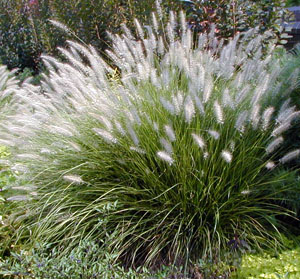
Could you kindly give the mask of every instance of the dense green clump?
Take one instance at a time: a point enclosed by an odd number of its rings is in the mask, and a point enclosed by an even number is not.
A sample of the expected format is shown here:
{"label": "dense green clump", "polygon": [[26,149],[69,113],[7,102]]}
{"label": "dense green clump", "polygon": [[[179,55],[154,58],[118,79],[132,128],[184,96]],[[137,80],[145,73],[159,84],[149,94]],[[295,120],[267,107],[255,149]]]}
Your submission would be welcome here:
{"label": "dense green clump", "polygon": [[[291,76],[282,80],[282,68],[273,52],[275,45],[269,45],[263,55],[261,47],[265,35],[258,35],[252,40],[256,30],[251,30],[241,36],[236,36],[225,45],[214,36],[214,32],[198,35],[196,50],[183,13],[179,24],[173,12],[163,34],[158,27],[160,14],[152,14],[153,28],[149,27],[146,32],[136,20],[137,38],[123,25],[124,35],[110,35],[115,48],[107,53],[118,68],[118,73],[101,58],[93,47],[70,42],[68,50],[60,49],[68,62],[63,63],[49,56],[42,57],[49,73],[39,88],[25,84],[17,94],[15,103],[20,108],[3,125],[2,140],[9,144],[12,154],[12,169],[20,173],[20,184],[26,182],[22,192],[8,198],[12,201],[23,201],[19,220],[23,220],[21,233],[31,232],[31,241],[44,241],[65,248],[65,253],[85,238],[100,239],[108,249],[127,265],[155,266],[173,263],[185,265],[200,257],[213,259],[220,257],[221,251],[265,247],[272,239],[281,242],[280,232],[286,228],[279,217],[295,214],[282,205],[283,196],[291,191],[299,191],[297,183],[289,183],[290,171],[282,171],[286,164],[299,156],[300,149],[281,150],[285,132],[293,125],[300,113],[286,99],[296,85]],[[175,29],[180,24],[181,35],[177,36]],[[275,99],[282,106],[272,106]]]}

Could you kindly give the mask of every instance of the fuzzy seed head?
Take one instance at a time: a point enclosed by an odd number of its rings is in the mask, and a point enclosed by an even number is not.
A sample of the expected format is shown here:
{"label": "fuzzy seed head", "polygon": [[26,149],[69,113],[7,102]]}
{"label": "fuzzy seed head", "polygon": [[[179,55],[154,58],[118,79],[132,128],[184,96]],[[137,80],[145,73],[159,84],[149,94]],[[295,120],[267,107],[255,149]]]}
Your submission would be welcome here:
{"label": "fuzzy seed head", "polygon": [[173,129],[170,125],[166,125],[164,126],[165,130],[165,131],[168,137],[171,142],[174,142],[176,139],[175,133]]}
{"label": "fuzzy seed head", "polygon": [[206,148],[205,147],[205,143],[203,139],[198,135],[193,133],[191,134],[196,144],[202,149]]}
{"label": "fuzzy seed head", "polygon": [[291,126],[289,122],[284,122],[284,123],[275,128],[272,133],[273,134],[271,135],[275,137],[283,133],[289,129],[290,127]]}
{"label": "fuzzy seed head", "polygon": [[158,151],[157,154],[158,157],[162,160],[166,162],[170,165],[172,165],[174,162],[173,157],[172,159],[171,155],[164,151]]}
{"label": "fuzzy seed head", "polygon": [[124,136],[126,133],[122,126],[120,122],[116,121],[115,122],[115,126],[117,130],[120,134]]}
{"label": "fuzzy seed head", "polygon": [[132,140],[136,147],[137,146],[139,145],[139,139],[135,132],[133,128],[130,124],[127,124],[127,129]]}
{"label": "fuzzy seed head", "polygon": [[93,128],[92,130],[104,140],[108,143],[116,144],[118,142],[116,138],[109,132],[105,130],[98,128]]}
{"label": "fuzzy seed head", "polygon": [[15,195],[17,196],[12,196],[7,198],[7,201],[25,201],[30,199],[28,196],[24,195]]}
{"label": "fuzzy seed head", "polygon": [[260,107],[257,103],[253,108],[251,112],[251,122],[254,129],[256,129],[258,126],[258,124],[260,120],[260,114],[259,116],[260,111]]}
{"label": "fuzzy seed head", "polygon": [[204,115],[205,113],[204,107],[200,99],[197,95],[194,95],[193,98],[195,102],[195,104],[200,114]]}
{"label": "fuzzy seed head", "polygon": [[275,139],[266,147],[266,151],[268,154],[272,152],[278,148],[282,143],[284,141],[283,138],[284,137],[279,137]]}
{"label": "fuzzy seed head", "polygon": [[166,98],[161,97],[160,100],[161,103],[164,108],[172,115],[176,114],[175,113],[175,109],[172,103],[165,99]]}
{"label": "fuzzy seed head", "polygon": [[142,149],[138,147],[131,146],[130,149],[131,150],[141,154],[146,154],[146,152]]}
{"label": "fuzzy seed head", "polygon": [[160,142],[162,146],[167,152],[167,153],[171,154],[173,153],[173,149],[171,144],[164,138],[160,138]]}
{"label": "fuzzy seed head", "polygon": [[230,107],[232,110],[234,107],[235,106],[233,101],[229,93],[229,89],[227,87],[224,91],[222,99],[222,102],[225,107]]}
{"label": "fuzzy seed head", "polygon": [[188,96],[185,103],[184,107],[185,117],[186,122],[189,123],[191,122],[195,114],[195,109],[193,101],[190,96]]}
{"label": "fuzzy seed head", "polygon": [[284,164],[299,157],[300,153],[300,149],[299,149],[292,151],[288,153],[279,160],[280,162],[280,163]]}
{"label": "fuzzy seed head", "polygon": [[223,150],[221,154],[222,158],[228,163],[231,163],[232,159],[232,154],[227,150]]}
{"label": "fuzzy seed head", "polygon": [[269,124],[271,120],[272,115],[274,111],[274,108],[272,107],[270,107],[264,110],[266,111],[263,112],[262,121],[263,121],[262,126],[263,130],[267,130],[269,126]]}
{"label": "fuzzy seed head", "polygon": [[220,105],[216,100],[214,103],[214,112],[218,123],[223,124],[224,122],[223,111]]}
{"label": "fuzzy seed head", "polygon": [[274,162],[272,161],[268,161],[265,167],[270,170],[271,170],[276,166]]}
{"label": "fuzzy seed head", "polygon": [[75,184],[79,184],[84,183],[84,182],[80,176],[76,175],[65,175],[64,174],[63,179],[67,181]]}
{"label": "fuzzy seed head", "polygon": [[213,83],[211,79],[207,79],[205,84],[203,96],[203,103],[207,103],[211,95],[213,88]]}
{"label": "fuzzy seed head", "polygon": [[177,93],[179,94],[173,96],[172,98],[172,102],[174,106],[176,116],[177,115],[179,115],[183,108],[183,104],[184,100],[183,96],[181,92]]}
{"label": "fuzzy seed head", "polygon": [[244,190],[240,192],[242,193],[240,194],[244,195],[248,195],[252,192],[249,190]]}
{"label": "fuzzy seed head", "polygon": [[237,121],[236,119],[235,127],[238,131],[242,132],[244,129],[244,124],[247,119],[248,115],[248,111],[242,111],[238,116]]}
{"label": "fuzzy seed head", "polygon": [[81,151],[81,147],[77,144],[73,142],[69,142],[70,146],[75,150],[79,152]]}
{"label": "fuzzy seed head", "polygon": [[208,132],[210,135],[211,136],[216,140],[218,140],[220,136],[219,132],[218,132],[214,130],[209,130]]}

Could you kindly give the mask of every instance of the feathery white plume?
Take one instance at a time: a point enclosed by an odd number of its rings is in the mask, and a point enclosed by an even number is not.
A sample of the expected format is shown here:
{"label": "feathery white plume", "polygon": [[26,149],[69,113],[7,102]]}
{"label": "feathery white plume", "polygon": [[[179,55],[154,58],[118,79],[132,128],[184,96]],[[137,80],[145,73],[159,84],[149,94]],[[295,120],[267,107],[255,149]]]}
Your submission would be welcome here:
{"label": "feathery white plume", "polygon": [[248,115],[248,111],[242,111],[238,116],[237,121],[236,119],[235,127],[238,131],[242,132],[244,127],[244,124],[247,119]]}
{"label": "feathery white plume", "polygon": [[131,138],[135,145],[136,146],[140,145],[139,144],[139,140],[138,137],[135,132],[133,128],[130,124],[127,124],[127,129]]}
{"label": "feathery white plume", "polygon": [[42,148],[40,151],[41,154],[50,154],[54,152],[51,152],[51,150],[47,148]]}
{"label": "feathery white plume", "polygon": [[144,39],[145,35],[144,36],[144,32],[138,20],[135,18],[134,21],[138,34],[141,39]]}
{"label": "feathery white plume", "polygon": [[124,136],[126,133],[121,124],[121,123],[116,120],[115,122],[115,126],[120,134]]}
{"label": "feathery white plume", "polygon": [[234,107],[234,103],[229,93],[229,89],[227,87],[224,91],[222,99],[222,102],[225,107],[230,107],[232,110]]}
{"label": "feathery white plume", "polygon": [[214,130],[209,130],[208,133],[216,140],[218,140],[220,136],[219,132],[218,132]]}
{"label": "feathery white plume", "polygon": [[164,138],[160,138],[160,142],[162,146],[167,152],[167,153],[171,154],[173,153],[173,149],[171,144]]}
{"label": "feathery white plume", "polygon": [[179,115],[183,108],[183,104],[184,100],[183,96],[181,92],[178,92],[176,96],[175,94],[172,98],[172,102],[174,106],[176,116],[177,115]]}
{"label": "feathery white plume", "polygon": [[197,95],[195,95],[193,96],[195,103],[195,104],[200,113],[201,114],[205,114],[204,106],[203,105],[200,99]]}
{"label": "feathery white plume", "polygon": [[258,126],[258,124],[260,120],[260,107],[257,103],[253,108],[251,112],[251,117],[250,115],[252,125],[255,130]]}
{"label": "feathery white plume", "polygon": [[175,109],[171,102],[170,102],[164,98],[162,97],[160,97],[160,101],[162,105],[170,114],[174,115],[175,113]]}
{"label": "feathery white plume", "polygon": [[272,152],[278,147],[281,145],[284,140],[283,141],[283,137],[279,137],[275,139],[266,147],[266,151],[268,154]]}
{"label": "feathery white plume", "polygon": [[155,32],[156,32],[157,35],[158,33],[158,28],[159,30],[158,22],[156,16],[156,15],[153,11],[151,14],[153,27]]}
{"label": "feathery white plume", "polygon": [[240,192],[242,193],[240,194],[244,195],[248,195],[252,192],[249,190],[244,190]]}
{"label": "feathery white plume", "polygon": [[221,153],[222,158],[228,163],[230,163],[232,160],[232,154],[227,150],[223,150]]}
{"label": "feathery white plume", "polygon": [[116,144],[117,142],[117,140],[112,134],[105,130],[98,128],[93,128],[92,130],[101,137],[108,143],[111,143]]}
{"label": "feathery white plume", "polygon": [[295,159],[298,157],[299,157],[300,153],[300,150],[298,149],[295,150],[288,153],[279,160],[279,162],[283,164]]}
{"label": "feathery white plume", "polygon": [[297,112],[294,112],[286,116],[286,118],[284,122],[289,123],[290,123],[300,116],[300,111],[295,111]]}
{"label": "feathery white plume", "polygon": [[17,196],[12,196],[7,198],[7,201],[23,201],[31,199],[27,196],[23,195],[15,195]]}
{"label": "feathery white plume", "polygon": [[5,146],[11,146],[11,147],[15,146],[15,142],[11,141],[13,140],[0,139],[0,144],[4,145]]}
{"label": "feathery white plume", "polygon": [[203,103],[207,103],[211,95],[213,88],[213,83],[212,78],[208,78],[206,81],[204,89],[203,98]]}
{"label": "feathery white plume", "polygon": [[21,164],[18,163],[16,164],[15,165],[11,167],[11,170],[16,172],[27,173],[29,171],[27,167]]}
{"label": "feathery white plume", "polygon": [[191,134],[196,144],[202,149],[204,149],[205,145],[205,143],[203,139],[198,135],[193,133]]}
{"label": "feathery white plume", "polygon": [[189,123],[190,123],[193,118],[195,114],[195,109],[193,101],[189,95],[186,99],[184,107],[185,117],[186,122]]}
{"label": "feathery white plume", "polygon": [[71,30],[65,25],[60,22],[57,21],[52,19],[53,20],[49,20],[50,23],[62,30],[66,32],[67,33],[71,33]]}
{"label": "feathery white plume", "polygon": [[275,163],[272,161],[268,161],[265,167],[270,170],[271,170],[275,167]]}
{"label": "feathery white plume", "polygon": [[220,105],[216,100],[214,103],[214,112],[218,123],[223,124],[224,122],[223,111]]}
{"label": "feathery white plume", "polygon": [[94,118],[99,121],[104,125],[107,130],[111,132],[113,129],[113,127],[111,123],[105,116],[96,114],[94,113],[89,113],[89,115],[90,115]]}
{"label": "feathery white plume", "polygon": [[69,142],[69,143],[73,148],[75,150],[79,152],[81,151],[81,147],[77,144],[73,142]]}
{"label": "feathery white plume", "polygon": [[174,142],[176,139],[175,133],[172,127],[170,126],[172,125],[165,125],[164,128],[166,133],[168,137],[171,142]]}
{"label": "feathery white plume", "polygon": [[53,125],[52,125],[48,127],[50,129],[48,130],[55,134],[57,133],[63,135],[63,136],[72,137],[73,135],[73,134],[69,129]]}
{"label": "feathery white plume", "polygon": [[174,162],[173,158],[166,152],[164,151],[158,151],[157,154],[158,157],[169,164],[170,165],[172,165]]}
{"label": "feathery white plume", "polygon": [[271,120],[272,115],[275,109],[273,108],[275,107],[268,107],[268,108],[264,110],[262,117],[263,122],[262,125],[263,130],[267,130],[269,126],[269,124]]}
{"label": "feathery white plume", "polygon": [[161,0],[156,0],[155,2],[157,14],[158,14],[160,20],[162,20],[163,16],[161,6]]}
{"label": "feathery white plume", "polygon": [[290,127],[291,126],[290,123],[286,122],[283,123],[274,129],[272,133],[272,137],[273,135],[274,137],[279,135],[288,130]]}
{"label": "feathery white plume", "polygon": [[131,146],[130,149],[131,150],[141,154],[146,154],[146,152],[142,149],[138,147]]}
{"label": "feathery white plume", "polygon": [[282,105],[278,115],[276,119],[276,123],[281,123],[285,122],[288,116],[292,115],[295,111],[295,106],[284,108],[286,109],[281,109],[285,106],[283,105]]}
{"label": "feathery white plume", "polygon": [[38,155],[34,154],[26,153],[28,154],[17,154],[16,157],[23,159],[38,160],[42,160],[42,157]]}
{"label": "feathery white plume", "polygon": [[80,176],[76,175],[65,175],[64,174],[63,179],[69,182],[71,182],[75,184],[79,184],[84,183],[84,182]]}

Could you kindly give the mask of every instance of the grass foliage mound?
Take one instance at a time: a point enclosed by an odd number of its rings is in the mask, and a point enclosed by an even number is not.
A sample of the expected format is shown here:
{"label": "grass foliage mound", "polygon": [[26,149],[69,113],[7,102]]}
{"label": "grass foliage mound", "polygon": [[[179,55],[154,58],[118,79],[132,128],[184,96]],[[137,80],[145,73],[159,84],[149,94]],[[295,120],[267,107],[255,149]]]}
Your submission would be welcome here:
{"label": "grass foliage mound", "polygon": [[[256,30],[251,30],[229,41],[226,45],[216,39],[213,34],[201,34],[195,42],[182,13],[178,24],[173,13],[163,34],[159,33],[159,21],[153,13],[153,27],[142,28],[136,20],[137,38],[123,25],[124,35],[110,35],[114,45],[113,49],[107,53],[118,68],[118,73],[105,63],[93,47],[70,42],[67,49],[60,49],[68,61],[63,63],[52,57],[44,56],[44,62],[49,72],[39,88],[27,85],[15,96],[19,112],[2,125],[7,129],[2,137],[11,148],[13,169],[21,174],[18,191],[10,200],[28,200],[27,208],[22,207],[23,231],[30,231],[32,239],[73,246],[86,238],[101,240],[106,248],[127,264],[183,263],[201,256],[212,257],[230,246],[257,247],[276,236],[282,225],[277,216],[293,214],[280,206],[282,193],[288,192],[293,185],[283,182],[289,173],[281,170],[284,164],[298,157],[300,150],[287,150],[284,156],[277,158],[284,140],[283,133],[288,130],[300,113],[286,101],[280,106],[271,106],[275,99],[279,103],[286,98],[295,85],[295,76],[283,81],[280,66],[273,54],[274,45],[262,52],[261,45],[264,35],[248,40]],[[180,36],[174,31],[180,28]]]}

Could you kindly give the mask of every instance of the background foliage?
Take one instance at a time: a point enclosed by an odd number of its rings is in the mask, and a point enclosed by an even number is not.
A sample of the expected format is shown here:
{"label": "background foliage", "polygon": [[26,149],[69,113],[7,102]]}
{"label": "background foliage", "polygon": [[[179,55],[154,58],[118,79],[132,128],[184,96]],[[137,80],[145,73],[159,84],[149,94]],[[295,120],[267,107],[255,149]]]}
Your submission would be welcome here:
{"label": "background foliage", "polygon": [[259,32],[272,31],[273,36],[279,36],[281,29],[280,25],[285,18],[287,17],[288,13],[285,9],[285,2],[281,0],[261,0],[257,1],[231,0],[232,1],[224,0],[213,1],[209,0],[202,1],[196,0],[187,2],[187,9],[188,17],[194,29],[198,32],[210,29],[210,24],[215,23],[219,37],[228,38],[233,36],[238,32],[249,30],[247,29],[257,27]]}
{"label": "background foliage", "polygon": [[[129,27],[134,25],[133,18],[137,18],[143,23],[149,22],[150,14],[155,8],[155,0],[146,1],[100,0],[88,1],[90,0],[72,0],[68,1],[52,0],[4,0],[0,2],[0,39],[1,43],[0,52],[0,61],[11,69],[17,67],[21,69],[28,67],[34,73],[40,72],[40,53],[54,54],[58,54],[56,50],[57,46],[63,46],[67,38],[79,38],[86,43],[94,45],[100,52],[109,46],[106,30],[114,33],[120,31],[121,23],[126,23]],[[67,26],[71,32],[69,34],[61,31],[55,27],[47,20],[55,19]],[[178,10],[180,5],[178,1],[174,0],[166,0],[163,5]]]}
{"label": "background foliage", "polygon": [[[17,67],[21,69],[28,67],[35,74],[41,71],[40,54],[44,53],[57,55],[56,46],[64,46],[67,38],[79,38],[86,43],[95,46],[101,53],[111,45],[106,30],[114,33],[119,32],[122,23],[126,23],[129,28],[133,30],[134,23],[132,18],[136,18],[144,25],[149,25],[152,13],[155,9],[155,0],[143,1],[125,0],[71,0],[67,1],[53,0],[2,0],[0,4],[0,61],[11,69]],[[163,14],[162,21],[167,22],[167,12],[171,10],[178,11],[183,7],[187,12],[191,27],[198,32],[210,29],[210,23],[216,24],[218,35],[224,38],[232,37],[236,32],[245,30],[257,26],[260,32],[271,30],[271,37],[275,38],[279,36],[280,24],[286,13],[283,9],[285,3],[280,0],[273,1],[265,0],[254,1],[226,0],[213,1],[209,0],[201,1],[194,1],[162,0]],[[48,19],[55,19],[68,27],[70,32],[65,33],[50,24]]]}

